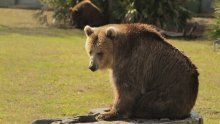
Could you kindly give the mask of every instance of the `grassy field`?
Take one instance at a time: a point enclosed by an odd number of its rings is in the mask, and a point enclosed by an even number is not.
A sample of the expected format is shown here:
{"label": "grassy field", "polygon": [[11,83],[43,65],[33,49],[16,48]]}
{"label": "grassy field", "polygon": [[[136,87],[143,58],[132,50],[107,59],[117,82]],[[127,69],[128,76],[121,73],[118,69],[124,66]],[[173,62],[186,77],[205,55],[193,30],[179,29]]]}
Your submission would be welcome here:
{"label": "grassy field", "polygon": [[[109,81],[108,80],[108,72],[101,72],[93,73],[88,70],[88,59],[84,49],[85,37],[82,31],[78,30],[68,30],[44,27],[37,24],[35,20],[32,18],[33,10],[0,9],[0,94],[0,124],[26,124],[31,123],[34,119],[45,118],[67,117],[86,113],[93,108],[109,106],[112,99],[112,94]],[[170,42],[190,57],[197,66],[200,73],[200,87],[198,99],[193,111],[201,113],[206,124],[220,124],[220,51],[214,53],[212,50],[212,42],[203,40],[199,41],[170,40]]]}
{"label": "grassy field", "polygon": [[220,1],[218,0],[214,0],[214,7],[216,7],[220,8]]}

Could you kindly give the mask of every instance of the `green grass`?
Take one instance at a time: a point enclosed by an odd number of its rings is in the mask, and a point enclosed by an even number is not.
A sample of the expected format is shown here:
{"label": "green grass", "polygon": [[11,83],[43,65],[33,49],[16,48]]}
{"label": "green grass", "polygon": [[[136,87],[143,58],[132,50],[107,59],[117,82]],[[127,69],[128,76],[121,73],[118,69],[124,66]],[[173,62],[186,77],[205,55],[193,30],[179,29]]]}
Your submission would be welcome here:
{"label": "green grass", "polygon": [[220,1],[218,0],[214,0],[213,5],[214,3],[214,7],[220,8]]}
{"label": "green grass", "polygon": [[[112,94],[107,71],[94,73],[90,72],[88,68],[88,58],[84,49],[85,37],[82,31],[73,29],[66,30],[62,29],[50,28],[41,26],[32,18],[33,10],[0,9],[0,94],[0,123],[7,124],[26,124],[31,123],[34,119],[45,118],[67,117],[86,113],[93,108],[109,106],[112,100]],[[195,41],[171,40],[170,42],[186,54],[197,66],[200,73],[200,87],[198,99],[193,111],[201,113],[206,124],[219,124],[220,120],[220,52],[213,52],[211,42],[207,41]]]}
{"label": "green grass", "polygon": [[181,50],[183,50],[185,54],[189,57],[190,57],[193,62],[198,67],[198,71],[200,72],[199,80],[200,82],[199,93],[198,97],[197,102],[194,108],[194,111],[201,113],[205,121],[205,124],[219,124],[220,122],[220,70],[220,52],[216,53],[215,54],[212,50],[212,45],[210,42],[206,41],[199,41],[191,42],[181,41],[183,42],[177,41],[172,41],[171,43],[175,46]]}

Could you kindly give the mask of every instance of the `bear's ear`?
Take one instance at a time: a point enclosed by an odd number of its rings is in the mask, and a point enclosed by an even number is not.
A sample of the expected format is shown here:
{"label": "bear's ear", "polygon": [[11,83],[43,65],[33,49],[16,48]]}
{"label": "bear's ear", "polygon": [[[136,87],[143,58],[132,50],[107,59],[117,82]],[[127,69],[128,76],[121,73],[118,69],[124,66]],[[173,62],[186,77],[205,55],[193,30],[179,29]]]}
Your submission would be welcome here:
{"label": "bear's ear", "polygon": [[109,27],[106,31],[106,36],[111,39],[116,37],[117,33],[115,28],[113,27]]}
{"label": "bear's ear", "polygon": [[86,36],[90,36],[93,32],[93,29],[88,25],[86,25],[84,29],[84,31],[86,35]]}

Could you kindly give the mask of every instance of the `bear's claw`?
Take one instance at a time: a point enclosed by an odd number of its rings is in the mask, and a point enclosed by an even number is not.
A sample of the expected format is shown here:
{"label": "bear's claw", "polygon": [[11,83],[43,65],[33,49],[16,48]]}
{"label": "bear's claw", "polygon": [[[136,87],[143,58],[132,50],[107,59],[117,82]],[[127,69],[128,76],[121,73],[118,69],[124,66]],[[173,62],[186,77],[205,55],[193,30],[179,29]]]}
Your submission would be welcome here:
{"label": "bear's claw", "polygon": [[101,121],[101,120],[105,120],[109,121],[110,120],[114,120],[116,118],[116,114],[110,112],[106,112],[108,113],[100,114],[97,116],[96,115],[96,120]]}

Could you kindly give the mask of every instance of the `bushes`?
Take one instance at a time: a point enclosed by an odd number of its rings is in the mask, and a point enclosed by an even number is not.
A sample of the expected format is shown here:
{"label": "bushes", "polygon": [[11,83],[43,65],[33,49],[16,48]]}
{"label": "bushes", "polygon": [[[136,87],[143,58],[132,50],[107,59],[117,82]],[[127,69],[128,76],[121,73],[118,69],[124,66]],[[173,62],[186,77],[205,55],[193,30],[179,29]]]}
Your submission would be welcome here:
{"label": "bushes", "polygon": [[112,11],[111,16],[113,21],[120,23],[130,23],[141,22],[139,17],[140,14],[138,13],[137,8],[135,4],[135,1],[129,0],[118,0],[114,5],[116,6],[113,6],[111,11]]}
{"label": "bushes", "polygon": [[215,10],[214,16],[212,24],[208,26],[208,31],[207,29],[205,37],[212,40],[219,39],[220,37],[220,2],[219,0],[215,0],[213,3],[213,6]]}
{"label": "bushes", "polygon": [[215,16],[216,18],[216,22],[214,26],[213,25],[212,36],[214,38],[220,38],[220,8],[218,9],[216,9]]}
{"label": "bushes", "polygon": [[[191,14],[184,6],[186,2],[191,0],[177,0],[173,1],[169,0],[159,0],[161,1],[153,0],[91,0],[94,4],[98,6],[103,12],[105,16],[107,16],[110,23],[148,23],[153,24],[161,28],[166,29],[181,29],[185,26],[187,19],[190,19],[191,15]],[[69,24],[69,21],[68,8],[76,4],[78,0],[41,0],[42,3],[46,6],[53,9],[54,14],[53,15],[54,21],[55,19],[57,23],[62,24]],[[43,13],[44,9],[42,9],[40,14],[38,15],[43,15]],[[46,20],[44,16],[43,16],[42,20]]]}
{"label": "bushes", "polygon": [[215,19],[216,17],[215,21],[216,21],[213,27],[212,28],[211,37],[214,38],[220,38],[220,1],[216,0],[215,1],[214,5],[215,9]]}
{"label": "bushes", "polygon": [[169,0],[162,0],[158,1],[154,0],[119,0],[117,4],[118,4],[117,8],[113,9],[113,17],[117,19],[121,20],[121,22],[132,23],[136,22],[147,23],[153,24],[161,28],[169,30],[174,28],[178,29],[182,29],[185,25],[187,20],[191,18],[191,13],[184,6],[186,1],[178,0],[173,1]]}
{"label": "bushes", "polygon": [[70,7],[76,4],[76,0],[40,0],[40,2],[44,5],[41,10],[36,13],[34,17],[36,17],[41,24],[48,24],[48,17],[46,13],[47,10],[49,9],[53,10],[53,16],[52,14],[53,22],[54,24],[63,25],[68,25],[70,21],[69,8]]}

